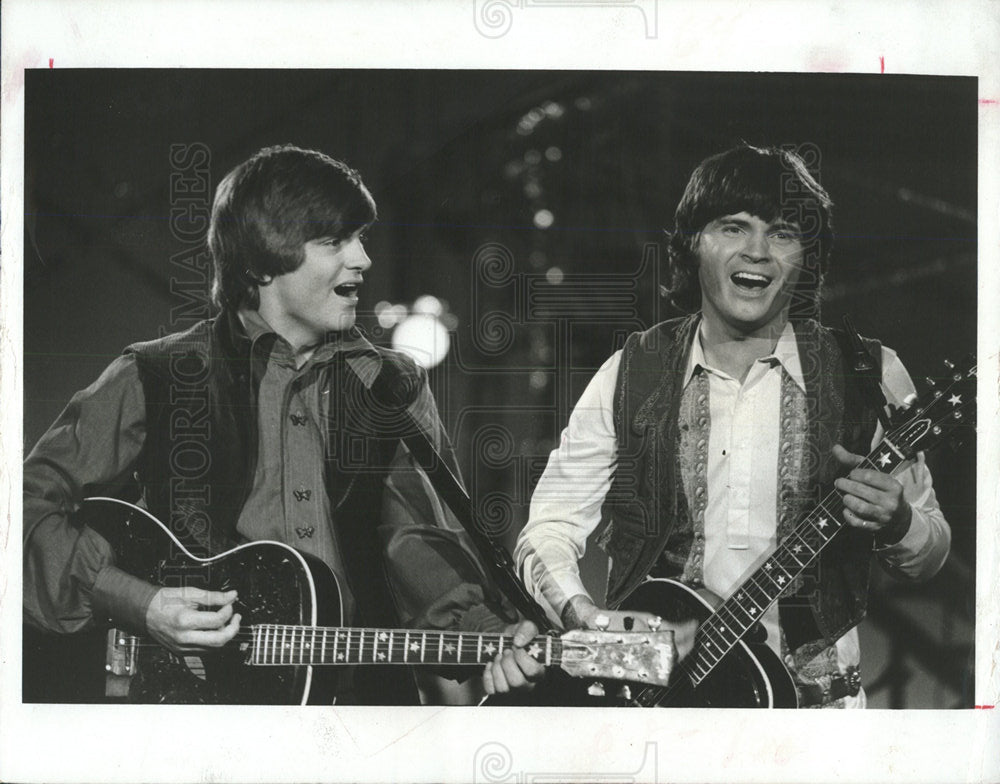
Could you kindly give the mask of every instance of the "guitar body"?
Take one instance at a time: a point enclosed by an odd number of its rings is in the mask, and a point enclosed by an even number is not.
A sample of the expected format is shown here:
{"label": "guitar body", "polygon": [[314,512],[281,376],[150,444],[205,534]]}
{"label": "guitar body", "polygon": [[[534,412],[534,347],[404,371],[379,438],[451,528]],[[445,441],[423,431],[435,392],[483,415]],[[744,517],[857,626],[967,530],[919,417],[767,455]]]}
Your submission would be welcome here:
{"label": "guitar body", "polygon": [[[656,697],[652,704],[662,707],[797,708],[797,692],[788,671],[778,657],[765,642],[753,642],[743,639],[728,653],[696,688],[683,667],[676,668],[670,685],[664,689],[647,690],[649,698]],[[619,609],[651,612],[668,621],[695,620],[702,623],[716,610],[712,601],[689,587],[670,579],[651,579],[640,585],[627,599]]]}
{"label": "guitar body", "polygon": [[[101,534],[113,548],[116,567],[162,588],[187,586],[216,591],[237,590],[238,596],[233,609],[242,616],[241,629],[260,623],[339,626],[341,619],[341,600],[335,576],[323,562],[277,542],[250,542],[209,558],[197,558],[159,520],[138,507],[112,499],[87,499],[76,518]],[[137,671],[128,684],[127,701],[143,703],[297,704],[333,702],[334,671],[306,665],[245,666],[248,644],[235,641],[216,652],[180,657],[157,645],[141,644],[137,651]],[[94,632],[77,635],[25,634],[25,652],[44,650],[46,645],[58,645],[75,654],[93,648]],[[84,655],[77,658],[76,667],[90,667],[92,659]],[[25,684],[25,696],[40,690]]]}

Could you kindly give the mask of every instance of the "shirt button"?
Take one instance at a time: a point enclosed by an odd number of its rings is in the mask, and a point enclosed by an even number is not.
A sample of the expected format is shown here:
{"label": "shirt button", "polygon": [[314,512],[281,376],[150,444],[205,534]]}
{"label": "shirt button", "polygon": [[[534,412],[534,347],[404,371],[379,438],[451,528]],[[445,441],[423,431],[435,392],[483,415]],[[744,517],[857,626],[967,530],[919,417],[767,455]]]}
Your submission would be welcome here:
{"label": "shirt button", "polygon": [[296,500],[300,502],[310,500],[311,496],[311,490],[307,489],[302,486],[292,492]]}

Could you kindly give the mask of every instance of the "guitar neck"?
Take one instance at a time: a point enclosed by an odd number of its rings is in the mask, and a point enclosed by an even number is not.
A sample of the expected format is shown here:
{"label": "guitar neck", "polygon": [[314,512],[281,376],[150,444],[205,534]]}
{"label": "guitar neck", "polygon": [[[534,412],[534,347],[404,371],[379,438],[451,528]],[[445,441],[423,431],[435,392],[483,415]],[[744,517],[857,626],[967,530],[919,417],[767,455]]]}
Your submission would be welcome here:
{"label": "guitar neck", "polygon": [[[484,664],[512,646],[513,637],[501,634],[336,627],[321,627],[269,624],[258,624],[251,627],[252,641],[249,646],[247,664],[261,666],[284,665],[404,664],[409,665],[432,664]],[[540,635],[524,649],[533,658],[547,665],[560,665],[562,661],[562,640]]]}
{"label": "guitar neck", "polygon": [[[844,525],[843,518],[844,507],[842,494],[834,489],[804,518],[764,562],[716,611],[699,629],[695,649],[683,664],[695,685],[699,684],[818,556]],[[905,461],[906,456],[886,437],[877,448],[861,463],[860,467],[891,473]]]}

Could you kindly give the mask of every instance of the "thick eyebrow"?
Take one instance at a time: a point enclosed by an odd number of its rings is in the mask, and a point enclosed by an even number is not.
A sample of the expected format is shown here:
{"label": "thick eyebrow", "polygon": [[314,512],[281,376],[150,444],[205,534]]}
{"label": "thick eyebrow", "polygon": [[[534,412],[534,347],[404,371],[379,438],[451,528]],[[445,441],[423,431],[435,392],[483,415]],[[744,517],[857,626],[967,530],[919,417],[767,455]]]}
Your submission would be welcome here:
{"label": "thick eyebrow", "polygon": [[801,234],[801,229],[798,223],[781,220],[780,219],[770,224],[769,229],[772,230],[777,230],[784,231],[795,234]]}

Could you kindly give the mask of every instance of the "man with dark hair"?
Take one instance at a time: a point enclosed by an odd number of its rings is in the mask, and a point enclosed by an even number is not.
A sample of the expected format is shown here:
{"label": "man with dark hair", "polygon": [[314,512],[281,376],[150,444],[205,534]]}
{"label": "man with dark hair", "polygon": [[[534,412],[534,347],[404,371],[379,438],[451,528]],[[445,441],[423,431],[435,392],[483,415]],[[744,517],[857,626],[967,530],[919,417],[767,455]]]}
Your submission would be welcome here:
{"label": "man with dark hair", "polygon": [[[116,567],[109,543],[89,527],[75,525],[71,517],[86,496],[120,494],[134,475],[143,505],[173,530],[191,531],[210,554],[216,541],[277,540],[323,560],[339,578],[346,625],[515,632],[515,645],[533,637],[533,624],[509,625],[514,619],[484,571],[465,533],[439,500],[399,438],[377,432],[380,420],[352,407],[385,369],[417,393],[410,409],[454,471],[457,466],[422,369],[401,353],[372,346],[355,327],[358,290],[372,264],[363,246],[363,233],[376,219],[376,205],[356,171],[320,153],[286,146],[264,149],[231,171],[217,187],[208,239],[215,267],[214,295],[220,314],[183,332],[131,346],[90,387],[76,394],[24,463],[24,614],[27,624],[47,632],[70,633],[107,623],[149,635],[175,653],[220,647],[235,638],[241,619],[233,608],[237,593],[153,585]],[[406,667],[347,670],[338,687],[339,703],[414,703],[419,697]],[[196,482],[181,474],[175,460],[176,424],[198,422],[207,454],[205,474]],[[508,675],[499,690],[529,685],[542,669],[519,649],[497,663]],[[194,416],[188,385],[199,378],[207,421]]]}
{"label": "man with dark hair", "polygon": [[[662,623],[649,613],[616,610],[647,577],[664,577],[729,598],[820,499],[819,490],[834,485],[843,495],[845,528],[820,555],[814,569],[758,617],[769,647],[790,670],[800,706],[864,707],[866,697],[860,687],[857,625],[865,614],[871,554],[893,576],[907,580],[929,579],[942,565],[950,547],[950,530],[939,509],[923,457],[895,476],[858,466],[882,434],[875,407],[858,387],[840,334],[817,323],[819,293],[832,242],[831,200],[794,151],[743,145],[704,160],[693,173],[677,209],[669,246],[669,293],[680,309],[698,312],[632,335],[597,373],[581,397],[533,495],[529,520],[514,553],[530,591],[565,627],[644,628]],[[610,568],[605,609],[597,606],[584,587],[577,567],[588,538],[602,523]],[[868,340],[888,402],[900,406],[913,392],[912,382],[894,352]],[[695,644],[692,623],[674,625],[682,655]]]}

